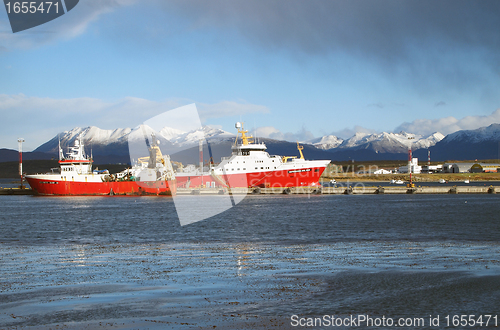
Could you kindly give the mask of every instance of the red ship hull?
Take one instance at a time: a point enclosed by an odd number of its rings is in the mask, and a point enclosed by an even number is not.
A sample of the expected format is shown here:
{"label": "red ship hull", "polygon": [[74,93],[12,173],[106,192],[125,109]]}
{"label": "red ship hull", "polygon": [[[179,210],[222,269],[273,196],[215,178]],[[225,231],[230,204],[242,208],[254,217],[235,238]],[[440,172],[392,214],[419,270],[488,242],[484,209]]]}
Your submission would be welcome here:
{"label": "red ship hull", "polygon": [[177,175],[176,179],[178,188],[192,188],[205,186],[209,183],[215,182],[216,187],[221,187],[228,186],[232,188],[247,187],[275,188],[284,187],[318,186],[320,177],[324,171],[326,167],[315,167],[311,168],[305,168],[294,170],[278,170],[262,172],[240,173],[223,175],[219,177],[215,177],[209,174],[201,176],[181,176]]}
{"label": "red ship hull", "polygon": [[93,195],[175,195],[176,191],[176,185],[175,181],[156,181],[150,182],[128,181],[106,182],[80,182],[40,179],[26,177],[27,180],[36,195],[73,195],[71,196]]}

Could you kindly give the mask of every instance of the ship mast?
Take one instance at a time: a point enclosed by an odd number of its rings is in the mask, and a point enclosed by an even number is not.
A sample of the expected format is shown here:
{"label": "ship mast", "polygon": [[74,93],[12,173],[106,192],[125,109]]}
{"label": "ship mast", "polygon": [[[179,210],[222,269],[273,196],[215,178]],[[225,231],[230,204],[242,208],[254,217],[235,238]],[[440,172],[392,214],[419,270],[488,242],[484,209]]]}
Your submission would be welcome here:
{"label": "ship mast", "polygon": [[[253,136],[247,136],[246,133],[248,133],[248,130],[244,130],[243,123],[239,122],[238,121],[235,125],[235,127],[238,131],[239,134],[241,134],[242,144],[243,145],[249,145],[247,144],[253,143]],[[237,135],[235,142],[235,146],[237,145],[238,137]]]}

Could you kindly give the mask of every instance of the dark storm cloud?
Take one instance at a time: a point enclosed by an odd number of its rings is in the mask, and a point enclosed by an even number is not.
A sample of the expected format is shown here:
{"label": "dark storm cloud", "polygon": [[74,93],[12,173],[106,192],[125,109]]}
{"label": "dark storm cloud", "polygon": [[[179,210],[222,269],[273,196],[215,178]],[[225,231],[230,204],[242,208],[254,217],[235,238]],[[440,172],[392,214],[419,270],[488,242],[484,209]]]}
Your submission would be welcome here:
{"label": "dark storm cloud", "polygon": [[235,30],[253,42],[269,48],[284,48],[317,54],[344,51],[387,61],[399,60],[411,57],[413,52],[424,51],[430,48],[438,53],[442,51],[459,51],[465,47],[479,48],[484,51],[489,51],[493,54],[500,53],[500,1],[422,1],[352,0],[346,1],[312,0],[307,1],[299,0],[276,1],[262,0],[243,1],[233,0],[196,0],[190,1],[176,0],[162,3],[166,10],[182,15],[191,20],[194,28],[217,27],[223,29]]}

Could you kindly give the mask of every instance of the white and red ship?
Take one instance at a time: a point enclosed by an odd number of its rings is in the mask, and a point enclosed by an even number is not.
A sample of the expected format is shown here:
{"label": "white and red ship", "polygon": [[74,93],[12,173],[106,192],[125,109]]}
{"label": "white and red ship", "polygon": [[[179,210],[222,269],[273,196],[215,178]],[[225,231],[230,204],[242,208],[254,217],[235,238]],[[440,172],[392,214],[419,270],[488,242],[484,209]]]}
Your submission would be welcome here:
{"label": "white and red ship", "polygon": [[106,171],[92,170],[92,158],[85,155],[84,145],[80,137],[76,139],[74,147],[70,147],[70,153],[65,157],[63,151],[59,145],[59,160],[60,168],[57,172],[42,174],[26,175],[26,179],[35,193],[39,195],[172,195],[176,193],[175,177],[169,156],[162,155],[156,139],[153,134],[152,142],[149,148],[149,157],[139,158],[137,164],[131,168],[115,174],[110,174]]}
{"label": "white and red ship", "polygon": [[269,154],[264,143],[253,143],[253,136],[248,136],[241,123],[236,123],[236,128],[241,136],[241,143],[239,143],[239,135],[237,135],[235,143],[232,147],[232,157],[223,157],[217,166],[211,166],[206,172],[192,165],[186,168],[178,168],[176,175],[177,187],[182,188],[209,187],[215,188],[222,187],[234,188],[239,187],[251,188],[255,187],[264,188],[275,188],[319,186],[319,178],[331,160],[305,160],[302,153],[303,147],[298,145],[299,157],[285,157]]}

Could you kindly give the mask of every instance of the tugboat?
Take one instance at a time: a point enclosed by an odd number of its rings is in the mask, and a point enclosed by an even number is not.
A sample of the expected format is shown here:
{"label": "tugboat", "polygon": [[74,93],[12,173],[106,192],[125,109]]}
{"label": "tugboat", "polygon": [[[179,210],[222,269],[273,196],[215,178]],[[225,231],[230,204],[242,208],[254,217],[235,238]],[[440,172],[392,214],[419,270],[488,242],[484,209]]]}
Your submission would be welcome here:
{"label": "tugboat", "polygon": [[222,188],[266,188],[313,187],[320,186],[319,179],[331,160],[305,160],[302,152],[303,148],[297,142],[297,147],[300,157],[290,156],[269,155],[265,143],[253,143],[253,137],[247,135],[248,131],[243,128],[243,124],[239,122],[235,125],[238,132],[234,144],[231,148],[232,152],[231,157],[223,157],[217,166],[210,166],[209,172],[203,172],[193,166],[189,166],[185,168],[179,168],[176,174],[177,186],[185,188],[203,187]]}
{"label": "tugboat", "polygon": [[84,144],[80,135],[76,140],[68,155],[65,156],[59,143],[59,171],[45,174],[25,175],[27,180],[36,195],[57,195],[61,196],[78,195],[174,195],[176,191],[175,175],[168,155],[162,155],[159,147],[159,143],[153,134],[151,143],[149,147],[149,157],[139,158],[136,165],[119,173],[111,174],[106,170],[102,171],[92,170],[92,157],[85,155]]}

